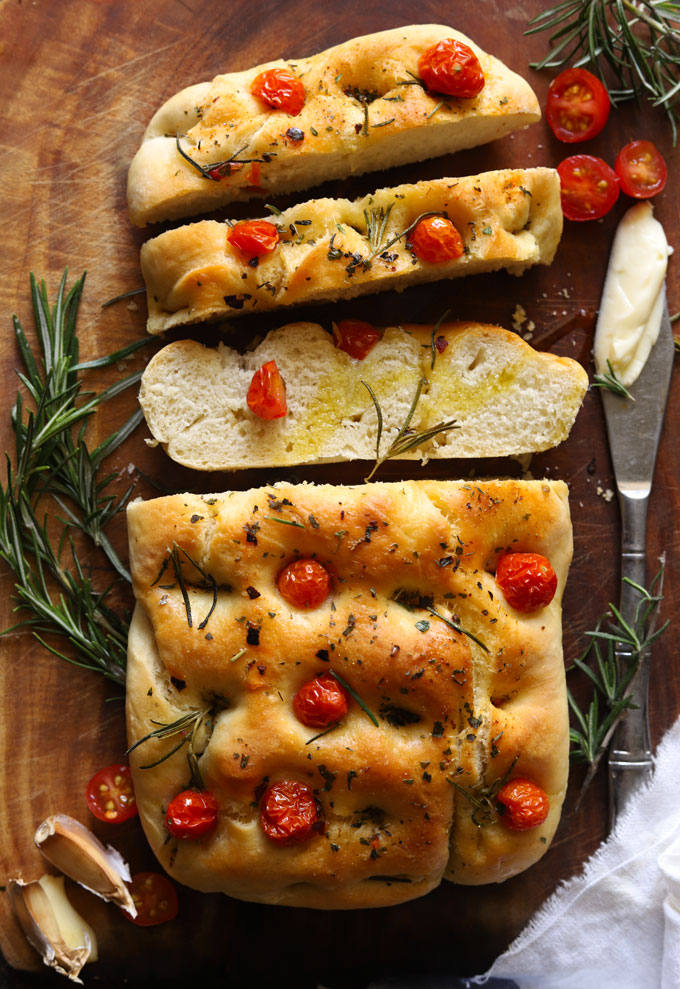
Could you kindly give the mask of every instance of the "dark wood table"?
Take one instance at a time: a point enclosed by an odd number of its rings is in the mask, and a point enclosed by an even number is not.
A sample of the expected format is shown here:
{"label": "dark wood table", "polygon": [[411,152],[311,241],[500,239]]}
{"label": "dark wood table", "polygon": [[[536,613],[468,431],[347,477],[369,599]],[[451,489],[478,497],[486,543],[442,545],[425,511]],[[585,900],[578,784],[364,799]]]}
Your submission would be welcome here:
{"label": "dark wood table", "polygon": [[[9,417],[20,365],[10,327],[13,312],[30,328],[29,272],[45,279],[53,296],[65,266],[72,278],[89,271],[79,321],[83,359],[108,353],[144,335],[144,302],[101,310],[102,301],[141,285],[137,250],[147,234],[131,228],[125,211],[125,176],[146,124],[159,103],[187,84],[283,55],[307,55],[350,37],[417,21],[451,23],[531,80],[543,104],[550,76],[528,67],[547,50],[545,36],[522,37],[530,17],[545,8],[538,0],[509,4],[496,0],[427,0],[416,7],[405,0],[313,4],[305,0],[212,0],[49,0],[0,2],[0,93],[5,111],[0,177],[4,200],[0,297],[3,437],[12,450]],[[573,875],[605,836],[607,827],[606,780],[601,772],[577,814],[574,809],[582,772],[576,768],[557,838],[539,865],[499,887],[459,888],[446,883],[424,899],[377,911],[325,912],[263,907],[181,889],[179,919],[166,927],[141,930],[81,890],[73,895],[98,931],[102,961],[90,971],[104,984],[184,981],[188,975],[222,975],[239,985],[292,980],[297,985],[363,986],[376,976],[439,973],[463,975],[485,970],[561,880]],[[125,748],[122,706],[116,689],[97,676],[64,665],[22,631],[1,641],[0,884],[21,871],[28,879],[40,873],[41,859],[32,844],[33,829],[47,815],[61,810],[88,821],[84,785],[96,769],[120,759]],[[592,317],[599,301],[613,230],[629,202],[624,197],[601,223],[568,224],[554,265],[531,271],[520,279],[497,273],[334,305],[243,320],[239,340],[300,316],[326,321],[352,315],[382,324],[392,321],[433,322],[449,307],[453,316],[510,325],[518,302],[537,326],[533,345],[582,360],[591,372]],[[590,391],[568,442],[533,459],[533,476],[565,479],[570,485],[576,551],[564,605],[564,642],[567,661],[582,651],[585,633],[618,594],[619,515],[616,501],[603,496],[614,487],[599,396]],[[570,152],[541,124],[488,146],[383,174],[328,184],[324,195],[358,195],[391,183],[512,166],[555,165]],[[112,459],[122,482],[136,480],[136,494],[151,498],[156,490],[139,472],[166,488],[212,491],[286,478],[358,483],[366,472],[362,465],[202,476],[177,467],[160,451],[146,448],[142,426]],[[680,599],[680,553],[674,524],[678,511],[680,402],[676,369],[659,457],[649,528],[649,570],[662,549],[668,551],[663,618]],[[679,243],[677,155],[662,113],[630,105],[614,111],[605,131],[584,149],[613,162],[619,148],[633,138],[652,138],[668,159],[672,179],[654,206],[671,242]],[[655,648],[651,696],[652,732],[655,744],[680,712],[680,665],[671,662],[672,631]],[[382,478],[519,473],[517,462],[387,464]],[[9,965],[19,970],[41,969],[16,925],[2,893],[0,946]],[[96,832],[122,849],[134,871],[155,866],[137,821]],[[129,392],[93,423],[92,443],[129,415],[137,399]],[[677,262],[671,262],[668,283],[670,312],[680,308]],[[11,578],[3,574],[2,623],[11,625]],[[42,980],[17,973],[4,979],[17,986],[40,984]],[[115,541],[125,553],[124,519],[113,524]],[[115,378],[114,370],[87,379],[98,388]],[[584,697],[584,684],[574,678],[573,689]],[[212,330],[199,332],[200,339],[216,339]],[[232,212],[247,217],[247,205]]]}

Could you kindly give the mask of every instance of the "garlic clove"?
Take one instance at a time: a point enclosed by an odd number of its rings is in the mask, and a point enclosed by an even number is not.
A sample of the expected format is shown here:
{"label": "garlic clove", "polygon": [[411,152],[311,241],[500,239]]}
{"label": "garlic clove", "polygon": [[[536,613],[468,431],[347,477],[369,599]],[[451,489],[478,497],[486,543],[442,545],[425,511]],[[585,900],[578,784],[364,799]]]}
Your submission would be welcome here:
{"label": "garlic clove", "polygon": [[71,879],[101,898],[115,903],[135,918],[137,911],[126,883],[130,881],[130,871],[122,856],[110,846],[104,846],[91,831],[75,819],[63,814],[49,816],[37,829],[34,838],[35,843],[45,858]]}
{"label": "garlic clove", "polygon": [[45,964],[75,982],[83,984],[78,977],[86,961],[97,961],[97,946],[94,931],[74,909],[66,896],[63,877],[44,876],[37,880],[26,883],[20,879],[10,879],[8,885],[11,902],[18,920],[28,940],[41,956]]}

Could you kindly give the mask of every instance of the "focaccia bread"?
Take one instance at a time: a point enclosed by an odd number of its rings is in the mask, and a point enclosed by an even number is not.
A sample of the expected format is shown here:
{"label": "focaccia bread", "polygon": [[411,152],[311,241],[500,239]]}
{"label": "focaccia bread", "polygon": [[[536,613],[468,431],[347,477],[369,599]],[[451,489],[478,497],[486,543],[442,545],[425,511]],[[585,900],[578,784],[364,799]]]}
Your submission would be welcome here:
{"label": "focaccia bread", "polygon": [[[413,25],[356,38],[306,59],[272,61],[245,71],[218,76],[212,81],[190,86],[168,100],[153,116],[127,176],[129,217],[137,226],[212,210],[224,204],[257,196],[286,193],[352,174],[391,167],[483,144],[540,119],[538,100],[527,82],[457,31],[442,25]],[[417,82],[419,57],[430,47],[449,37],[465,43],[480,60],[485,86],[475,98],[460,99],[428,91]],[[294,117],[269,105],[251,94],[251,84],[264,70],[287,68],[304,86],[304,105]],[[178,134],[182,150],[196,165],[181,156],[177,147]],[[216,163],[235,162],[214,172]]]}
{"label": "focaccia bread", "polygon": [[[432,326],[390,327],[361,361],[334,345],[333,336],[316,323],[295,323],[270,332],[255,350],[242,354],[221,344],[217,350],[187,339],[172,343],[156,353],[143,374],[139,399],[151,434],[179,464],[202,470],[228,470],[376,458],[377,413],[367,385],[372,389],[382,413],[381,453],[386,453],[408,416],[420,385],[421,389],[410,426],[416,434],[453,419],[456,426],[413,449],[400,453],[400,459],[506,456],[539,451],[553,447],[567,438],[588,386],[587,374],[577,361],[535,351],[517,335],[495,326],[472,323],[449,323],[438,326],[434,340]],[[286,386],[287,415],[272,421],[262,420],[248,408],[246,398],[253,375],[264,363],[274,360]]]}
{"label": "focaccia bread", "polygon": [[[278,228],[279,240],[272,251],[254,260],[227,239],[233,224],[207,220],[170,230],[146,242],[141,249],[142,271],[147,289],[148,333],[157,334],[175,326],[304,303],[335,300],[387,290],[401,290],[414,284],[502,269],[518,275],[533,264],[551,264],[563,230],[559,175],[551,168],[502,170],[461,178],[446,178],[382,189],[359,200],[321,199],[299,204],[266,219]],[[431,212],[446,214],[462,237],[463,255],[452,260],[436,262],[422,261],[412,252],[408,234],[420,217]]]}
{"label": "focaccia bread", "polygon": [[[239,899],[325,909],[385,906],[422,895],[446,878],[464,885],[503,881],[542,856],[557,826],[567,781],[568,721],[561,643],[561,599],[573,547],[565,483],[544,481],[408,482],[350,487],[278,484],[260,489],[207,496],[186,494],[133,503],[128,508],[131,566],[136,603],[129,639],[127,694],[128,739],[133,747],[131,763],[140,816],[150,844],[165,869],[179,881],[202,891],[222,891]],[[552,603],[528,615],[510,607],[495,580],[496,562],[507,551],[538,552],[549,559],[558,578]],[[299,842],[274,842],[263,826],[263,792],[287,782],[313,790],[319,824]],[[194,774],[217,803],[217,825],[198,841],[169,836],[164,819],[169,802],[191,783],[187,744],[172,752],[193,728]],[[302,685],[331,670],[352,690],[347,713],[331,731],[305,727],[292,704]],[[547,794],[550,806],[546,821],[527,830],[511,830],[493,803],[501,780],[528,778]],[[280,572],[295,560],[312,560],[330,576],[330,595],[310,608],[293,607],[279,590]],[[157,735],[178,722],[185,734]]]}

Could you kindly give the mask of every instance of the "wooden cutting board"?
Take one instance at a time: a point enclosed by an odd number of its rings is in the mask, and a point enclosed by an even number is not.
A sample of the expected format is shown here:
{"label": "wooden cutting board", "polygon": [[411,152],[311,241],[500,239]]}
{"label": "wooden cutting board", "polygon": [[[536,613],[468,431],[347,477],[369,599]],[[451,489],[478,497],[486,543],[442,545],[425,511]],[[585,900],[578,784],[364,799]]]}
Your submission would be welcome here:
{"label": "wooden cutting board", "polygon": [[[0,1],[0,95],[5,112],[0,170],[3,205],[0,359],[4,384],[0,421],[7,449],[14,443],[8,420],[20,369],[10,324],[14,312],[31,328],[29,272],[46,279],[52,297],[65,266],[72,278],[89,271],[79,321],[83,359],[108,353],[144,335],[145,306],[142,301],[101,310],[101,302],[141,285],[137,249],[148,234],[132,229],[125,214],[125,172],[151,114],[162,101],[186,85],[279,56],[309,54],[356,35],[418,21],[450,22],[531,80],[543,104],[550,75],[533,73],[528,64],[546,51],[546,37],[522,37],[529,19],[545,7],[536,0],[511,5],[499,0],[427,0],[416,7],[405,0],[313,4],[303,0],[233,0],[228,4],[205,0],[22,0]],[[134,928],[114,909],[77,890],[73,895],[98,932],[102,961],[91,970],[103,985],[217,975],[256,986],[285,970],[297,985],[359,986],[387,973],[471,974],[485,969],[562,879],[571,876],[607,833],[606,780],[599,776],[577,814],[573,811],[582,773],[575,769],[562,823],[553,846],[537,867],[498,888],[457,888],[447,883],[421,900],[392,909],[341,913],[271,908],[180,890],[180,916],[173,924],[153,929]],[[36,876],[43,866],[31,840],[34,828],[47,814],[62,811],[91,823],[84,801],[85,783],[96,769],[120,759],[125,748],[121,693],[102,679],[53,659],[24,631],[1,640],[0,886],[12,875]],[[598,304],[613,230],[628,203],[624,197],[602,222],[567,225],[555,264],[518,279],[499,273],[300,312],[325,322],[350,315],[382,324],[390,321],[433,322],[449,307],[453,316],[510,325],[517,303],[536,324],[534,344],[590,363],[593,313]],[[618,594],[618,507],[605,494],[614,487],[599,397],[590,392],[570,438],[561,448],[533,458],[533,476],[565,479],[570,485],[576,550],[564,607],[565,657],[570,660],[583,649],[585,632]],[[487,147],[383,174],[329,184],[325,194],[358,196],[385,184],[510,166],[555,165],[570,152],[541,124]],[[150,498],[156,491],[139,473],[168,488],[213,491],[283,478],[359,482],[366,471],[361,465],[204,476],[174,466],[161,451],[145,447],[143,426],[112,459],[122,483],[136,480],[136,494]],[[672,615],[680,597],[680,549],[674,529],[680,507],[679,396],[676,369],[659,457],[649,529],[649,567],[664,548],[668,552],[663,617]],[[605,131],[584,149],[612,162],[619,148],[633,138],[652,138],[666,156],[672,178],[654,205],[672,243],[679,244],[677,155],[662,113],[630,106],[615,111]],[[650,705],[655,744],[680,711],[680,666],[671,663],[672,631],[656,646]],[[4,891],[0,895],[1,947],[8,964],[18,971],[42,967],[13,921]],[[128,857],[134,871],[155,866],[137,823],[94,828]],[[474,463],[441,463],[420,466],[388,463],[381,477],[467,477]],[[92,444],[133,411],[136,396],[127,394],[93,425]],[[295,312],[243,321],[242,338],[298,316]],[[11,624],[12,578],[2,574],[2,628]],[[678,264],[672,261],[668,283],[670,312],[680,308]],[[476,465],[481,473],[518,473],[517,463],[494,462]],[[124,520],[116,520],[113,535],[124,553]],[[5,984],[20,986],[24,976],[6,969]],[[119,371],[87,379],[100,388]]]}

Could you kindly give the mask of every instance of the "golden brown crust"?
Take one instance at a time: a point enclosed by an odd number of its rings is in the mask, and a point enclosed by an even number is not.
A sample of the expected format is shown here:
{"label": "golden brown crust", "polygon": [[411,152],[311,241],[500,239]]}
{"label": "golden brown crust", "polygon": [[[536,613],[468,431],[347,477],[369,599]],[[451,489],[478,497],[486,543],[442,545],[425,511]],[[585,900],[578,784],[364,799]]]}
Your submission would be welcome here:
{"label": "golden brown crust", "polygon": [[[277,60],[240,72],[217,76],[211,83],[198,83],[175,95],[157,111],[133,160],[128,177],[128,205],[131,220],[139,226],[216,209],[222,204],[292,191],[351,174],[400,165],[488,142],[540,119],[537,99],[527,82],[454,29],[440,25],[414,25],[356,38],[311,57],[292,61]],[[420,56],[427,48],[445,38],[458,38],[474,50],[481,62],[486,85],[475,99],[457,99],[428,92],[414,81]],[[297,117],[271,109],[250,94],[251,81],[264,69],[286,67],[304,81],[306,103]],[[248,164],[217,181],[207,179],[177,152],[176,134],[182,134],[182,149],[203,168],[228,159],[262,159],[259,178]],[[292,127],[303,133],[302,141],[291,139],[286,133]],[[369,94],[367,105],[351,94]]]}
{"label": "golden brown crust", "polygon": [[[557,824],[566,785],[568,733],[560,635],[560,603],[572,549],[566,490],[563,483],[504,481],[480,483],[409,482],[352,487],[285,485],[213,496],[180,495],[132,504],[128,511],[132,572],[137,604],[130,635],[128,670],[128,734],[131,745],[152,730],[154,722],[170,723],[187,712],[211,711],[198,744],[201,775],[221,808],[215,834],[195,842],[168,841],[162,817],[170,799],[190,782],[184,748],[153,769],[141,769],[170,751],[177,739],[147,741],[132,752],[131,761],[142,822],[155,854],[170,873],[186,885],[262,902],[329,908],[389,905],[426,893],[445,876],[460,883],[502,881],[540,857]],[[309,782],[323,806],[327,832],[299,846],[273,845],[260,829],[257,800],[263,782],[288,778]],[[514,834],[495,818],[480,829],[472,822],[472,796],[480,785],[490,786],[508,771],[533,778],[550,795],[551,815],[541,828]],[[505,547],[545,553],[560,578],[557,595],[548,607],[528,617],[509,609],[493,579],[497,557]],[[377,728],[355,701],[340,727],[310,743],[317,730],[306,728],[293,716],[291,701],[302,683],[331,668],[341,674],[380,720]],[[299,556],[316,556],[333,574],[332,598],[316,610],[300,612],[285,603],[276,589],[276,578],[284,564]],[[176,545],[190,603],[191,623],[168,555]],[[429,607],[479,640],[453,631]],[[214,592],[206,576],[217,584],[217,604],[207,620]]]}
{"label": "golden brown crust", "polygon": [[[558,173],[550,168],[500,170],[462,178],[447,178],[382,189],[357,201],[321,199],[300,204],[267,219],[279,227],[281,240],[276,248],[252,268],[247,255],[228,242],[229,224],[208,220],[172,229],[144,243],[141,253],[142,270],[147,289],[148,331],[154,335],[174,326],[314,301],[333,300],[388,290],[400,290],[412,284],[505,268],[515,274],[534,264],[550,264],[560,239],[563,224]],[[421,262],[407,247],[408,237],[401,236],[421,215],[430,211],[447,213],[462,237],[465,253],[459,259],[438,263]],[[372,250],[367,219],[374,219],[377,231],[383,228],[379,251]]]}
{"label": "golden brown crust", "polygon": [[[190,340],[175,341],[158,352],[147,367],[141,381],[140,402],[152,435],[174,460],[198,470],[223,470],[375,458],[377,415],[364,381],[370,386],[382,410],[381,453],[387,450],[405,421],[420,382],[424,382],[411,424],[415,434],[452,419],[456,425],[431,441],[400,456],[407,459],[509,456],[542,450],[561,443],[568,434],[588,386],[587,374],[576,361],[534,351],[521,337],[496,326],[474,323],[444,323],[437,328],[440,350],[432,363],[432,326],[412,325],[386,328],[380,340],[363,360],[356,360],[334,345],[332,336],[319,325],[299,322],[271,331],[258,347],[242,355],[222,345],[216,350]],[[274,359],[286,385],[287,416],[272,422],[261,420],[247,408],[246,395],[254,371]]]}

